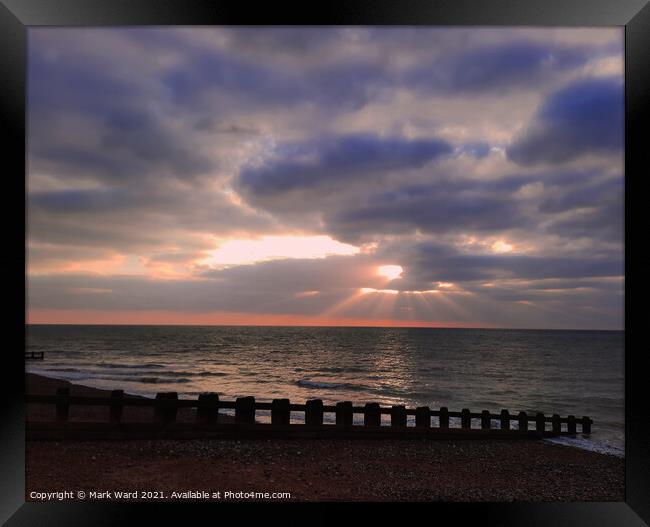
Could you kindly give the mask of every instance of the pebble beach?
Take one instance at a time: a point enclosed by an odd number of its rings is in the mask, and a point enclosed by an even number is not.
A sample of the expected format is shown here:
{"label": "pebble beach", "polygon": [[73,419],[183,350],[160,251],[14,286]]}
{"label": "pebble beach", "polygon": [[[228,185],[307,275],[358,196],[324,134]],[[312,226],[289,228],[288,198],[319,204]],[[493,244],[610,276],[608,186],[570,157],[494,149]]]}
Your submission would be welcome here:
{"label": "pebble beach", "polygon": [[[109,493],[97,499],[148,500],[140,497],[116,498],[115,492],[136,491],[157,491],[168,500],[173,493],[192,501],[203,492],[233,492],[233,496],[254,492],[285,493],[283,500],[308,501],[624,501],[624,458],[534,440],[526,441],[491,440],[336,440],[314,439],[288,440],[199,440],[47,441],[26,441],[26,499],[32,502],[31,492],[54,492],[71,489]],[[53,393],[58,386],[70,385],[72,394],[107,395],[104,391],[28,374],[27,393]],[[28,419],[44,419],[46,410],[29,404]],[[77,418],[103,418],[87,414]]]}

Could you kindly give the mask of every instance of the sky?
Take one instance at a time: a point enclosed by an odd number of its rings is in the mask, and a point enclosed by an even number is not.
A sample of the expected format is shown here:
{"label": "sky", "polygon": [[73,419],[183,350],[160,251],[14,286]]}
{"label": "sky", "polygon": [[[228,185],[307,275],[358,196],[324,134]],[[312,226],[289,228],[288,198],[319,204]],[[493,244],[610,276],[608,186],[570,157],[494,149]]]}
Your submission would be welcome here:
{"label": "sky", "polygon": [[623,28],[528,28],[390,27],[270,28],[170,27],[166,28],[30,28],[28,33],[27,318],[29,323],[323,325],[622,329],[624,292],[623,157]]}

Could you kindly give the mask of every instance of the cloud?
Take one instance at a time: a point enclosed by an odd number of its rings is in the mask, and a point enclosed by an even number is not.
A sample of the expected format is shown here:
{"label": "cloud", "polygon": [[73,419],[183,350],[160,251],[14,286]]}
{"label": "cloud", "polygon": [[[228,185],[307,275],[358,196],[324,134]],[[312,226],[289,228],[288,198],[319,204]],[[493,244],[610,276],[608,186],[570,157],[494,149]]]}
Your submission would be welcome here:
{"label": "cloud", "polygon": [[369,194],[365,201],[341,210],[329,212],[323,216],[327,227],[344,239],[361,239],[379,234],[420,233],[438,234],[442,233],[493,232],[515,228],[534,227],[536,218],[529,217],[513,195],[522,187],[532,181],[527,177],[514,177],[488,182],[437,176],[428,184],[404,185],[396,189]]}
{"label": "cloud", "polygon": [[425,67],[416,68],[408,74],[408,80],[422,88],[449,91],[481,92],[496,90],[510,90],[533,85],[541,81],[545,81],[547,77],[585,64],[594,55],[594,49],[583,46],[571,46],[523,40],[475,47],[460,53],[450,53],[450,58],[445,57],[433,64],[425,64]]}
{"label": "cloud", "polygon": [[431,243],[425,243],[414,246],[409,255],[411,265],[407,268],[408,274],[421,281],[427,282],[436,281],[450,282],[498,279],[521,279],[526,280],[604,277],[621,276],[623,271],[622,255],[611,255],[600,257],[590,254],[585,257],[556,255],[520,254],[492,254],[462,253],[447,246]]}
{"label": "cloud", "polygon": [[522,165],[528,165],[538,163],[559,163],[568,161],[586,154],[620,152],[623,145],[623,113],[624,107],[623,86],[620,78],[593,78],[575,82],[554,93],[546,100],[538,111],[534,120],[507,149],[509,159]]}
{"label": "cloud", "polygon": [[[367,255],[329,257],[321,260],[283,260],[209,271],[200,279],[163,281],[134,276],[106,276],[70,274],[63,276],[34,276],[29,279],[29,306],[34,311],[52,309],[74,310],[86,309],[115,312],[152,309],[174,313],[207,313],[220,312],[249,313],[253,324],[257,315],[277,315],[354,317],[371,320],[376,317],[401,321],[426,320],[442,322],[504,324],[520,327],[591,327],[595,321],[609,328],[620,320],[622,300],[620,280],[574,278],[575,272],[567,272],[558,261],[541,258],[531,266],[537,269],[523,274],[567,275],[570,279],[540,280],[515,279],[498,281],[488,288],[475,280],[480,275],[471,259],[448,254],[445,262],[460,264],[471,281],[458,281],[450,288],[439,289],[439,293],[363,293],[363,289],[383,291],[387,288],[404,291],[409,280],[399,279],[388,283],[376,272],[376,265],[390,260],[373,258]],[[513,274],[528,267],[520,263],[513,266]],[[561,266],[546,273],[539,272],[545,267],[553,268],[556,263]],[[441,276],[431,271],[426,279]],[[411,266],[406,273],[417,273]],[[605,267],[595,274],[610,271]],[[437,288],[429,282],[428,290]],[[587,264],[582,261],[575,270]],[[457,272],[454,277],[463,278]]]}
{"label": "cloud", "polygon": [[489,155],[492,147],[488,142],[474,142],[461,145],[457,148],[457,152],[463,155],[468,155],[480,159],[484,158]]}
{"label": "cloud", "polygon": [[[30,32],[28,99],[28,248],[30,309],[167,310],[171,312],[223,311],[318,316],[325,312],[358,317],[454,321],[527,326],[618,325],[621,284],[608,277],[622,274],[622,149],[615,122],[622,114],[621,79],[592,76],[615,68],[622,58],[621,29],[478,28],[38,28]],[[230,259],[227,268],[209,269],[209,257],[220,246],[247,246],[274,239],[325,239],[354,244],[359,254],[310,260],[304,258],[240,265],[245,259]],[[379,265],[401,265],[403,277],[387,283],[376,271]],[[413,291],[436,290],[438,281],[454,283],[443,292],[427,293],[419,303]],[[360,294],[361,289],[401,291],[390,301],[384,293]],[[493,248],[510,248],[510,252],[495,255]]]}
{"label": "cloud", "polygon": [[451,152],[452,148],[447,142],[435,139],[417,140],[408,140],[404,138],[382,138],[371,135],[351,135],[316,141],[279,145],[271,156],[276,158],[266,162],[261,167],[245,167],[239,175],[238,183],[244,190],[254,194],[265,194],[283,192],[308,187],[316,187],[342,180],[354,178],[377,178],[381,173],[422,167],[426,163]]}

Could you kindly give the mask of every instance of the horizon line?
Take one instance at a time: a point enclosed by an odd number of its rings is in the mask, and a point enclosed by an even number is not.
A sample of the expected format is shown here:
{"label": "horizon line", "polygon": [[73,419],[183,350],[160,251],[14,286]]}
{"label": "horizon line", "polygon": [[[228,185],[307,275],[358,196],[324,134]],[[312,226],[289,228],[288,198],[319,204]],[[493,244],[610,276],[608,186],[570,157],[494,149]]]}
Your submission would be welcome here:
{"label": "horizon line", "polygon": [[415,325],[411,326],[403,325],[399,326],[367,325],[354,325],[294,324],[290,325],[276,324],[207,324],[173,323],[146,324],[138,323],[69,323],[45,322],[31,323],[25,322],[25,326],[104,326],[149,327],[250,327],[260,328],[262,327],[277,328],[348,328],[371,329],[415,329],[462,330],[466,329],[485,330],[509,330],[532,331],[589,331],[612,332],[624,332],[626,328],[616,329],[590,328],[562,328],[508,327],[462,326],[429,326]]}

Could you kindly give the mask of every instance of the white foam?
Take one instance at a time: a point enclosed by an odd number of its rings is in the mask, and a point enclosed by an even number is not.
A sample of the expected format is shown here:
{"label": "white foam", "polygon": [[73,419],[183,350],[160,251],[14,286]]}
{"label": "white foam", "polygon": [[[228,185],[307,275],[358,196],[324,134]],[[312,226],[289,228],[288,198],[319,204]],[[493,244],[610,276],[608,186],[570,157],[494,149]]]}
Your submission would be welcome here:
{"label": "white foam", "polygon": [[597,443],[584,437],[577,436],[575,437],[565,437],[545,438],[542,440],[552,443],[581,449],[603,454],[612,455],[618,457],[625,457],[625,452],[623,448],[617,447],[602,443]]}

